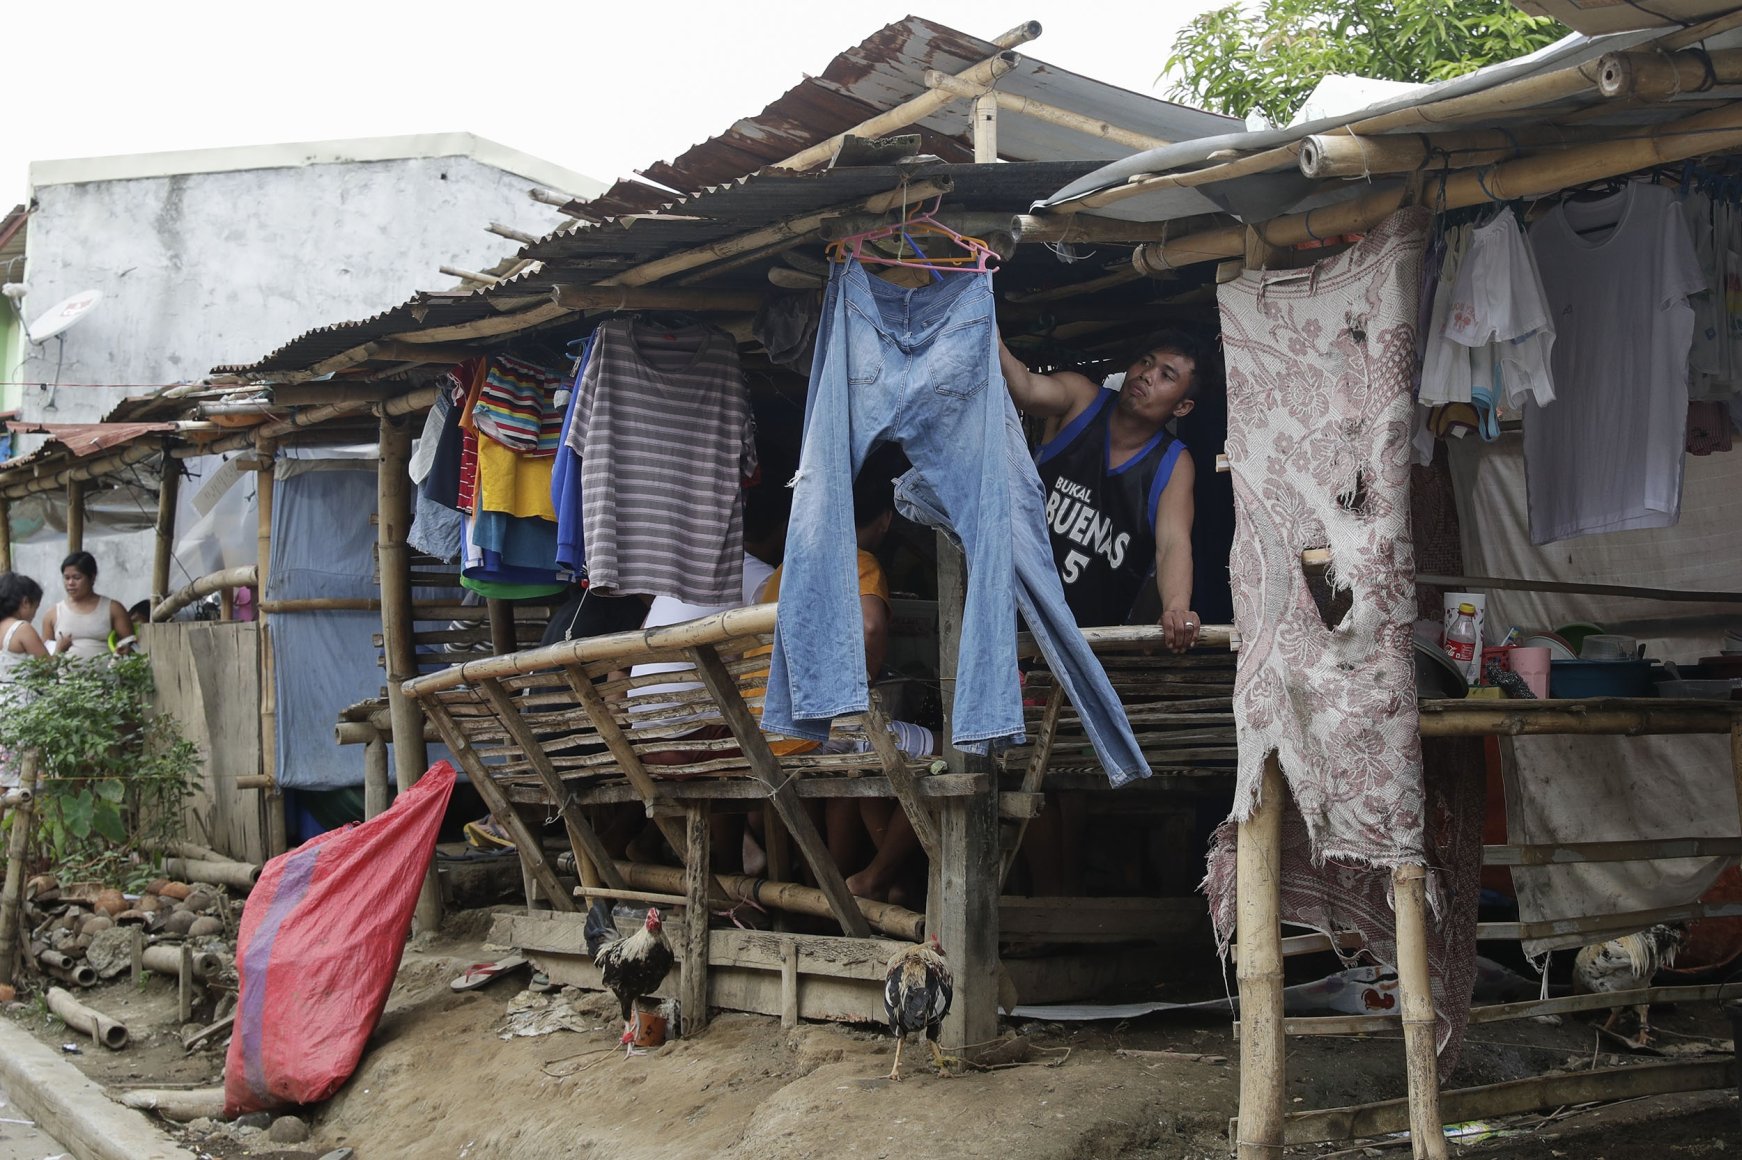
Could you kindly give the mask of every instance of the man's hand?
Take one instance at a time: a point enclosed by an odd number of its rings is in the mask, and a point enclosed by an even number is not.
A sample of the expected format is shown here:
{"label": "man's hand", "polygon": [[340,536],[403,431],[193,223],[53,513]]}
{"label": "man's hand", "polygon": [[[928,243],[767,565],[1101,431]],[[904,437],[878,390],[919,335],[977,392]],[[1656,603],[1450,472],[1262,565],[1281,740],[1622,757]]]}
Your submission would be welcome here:
{"label": "man's hand", "polygon": [[1196,642],[1201,619],[1194,612],[1187,610],[1173,610],[1164,613],[1159,623],[1163,629],[1163,637],[1166,647],[1172,652],[1184,652]]}

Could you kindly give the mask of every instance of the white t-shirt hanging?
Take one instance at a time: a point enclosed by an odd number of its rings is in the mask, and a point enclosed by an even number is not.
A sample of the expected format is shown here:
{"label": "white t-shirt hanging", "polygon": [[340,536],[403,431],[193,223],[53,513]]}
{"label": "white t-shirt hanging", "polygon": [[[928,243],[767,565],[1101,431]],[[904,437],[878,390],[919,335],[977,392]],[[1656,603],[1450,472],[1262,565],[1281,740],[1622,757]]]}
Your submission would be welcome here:
{"label": "white t-shirt hanging", "polygon": [[1473,360],[1472,380],[1491,392],[1495,363],[1508,400],[1517,407],[1528,397],[1541,406],[1555,399],[1550,359],[1555,335],[1538,270],[1514,214],[1505,210],[1493,220],[1472,231],[1469,248],[1457,272],[1445,328],[1446,340],[1474,348],[1493,346],[1492,352]]}
{"label": "white t-shirt hanging", "polygon": [[1468,226],[1456,226],[1447,232],[1445,250],[1430,317],[1428,332],[1423,344],[1423,369],[1417,402],[1430,406],[1454,402],[1470,402],[1471,370],[1467,346],[1448,341],[1446,335],[1457,279],[1467,247],[1470,231]]}
{"label": "white t-shirt hanging", "polygon": [[1669,189],[1636,181],[1602,202],[1564,202],[1534,224],[1529,235],[1557,335],[1551,358],[1558,399],[1551,407],[1526,406],[1524,436],[1531,538],[1536,545],[1596,532],[1673,525],[1679,516],[1694,311],[1687,299],[1704,285],[1684,220]]}

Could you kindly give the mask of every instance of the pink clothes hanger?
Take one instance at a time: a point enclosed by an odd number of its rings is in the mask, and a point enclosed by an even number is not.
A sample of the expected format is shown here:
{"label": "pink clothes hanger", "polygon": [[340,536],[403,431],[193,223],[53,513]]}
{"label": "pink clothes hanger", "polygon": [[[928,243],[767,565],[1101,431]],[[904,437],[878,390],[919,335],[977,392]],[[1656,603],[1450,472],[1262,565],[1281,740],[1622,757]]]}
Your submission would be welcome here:
{"label": "pink clothes hanger", "polygon": [[[938,221],[933,216],[941,206],[941,196],[933,200],[930,207],[910,215],[902,220],[839,239],[831,244],[829,249],[832,260],[840,262],[850,257],[862,263],[923,269],[939,272],[989,272],[997,267],[999,256],[982,239],[962,234]],[[913,242],[914,235],[940,237],[966,251],[960,255],[928,257]],[[916,257],[886,256],[866,249],[867,243],[900,237],[905,246],[911,247]]]}

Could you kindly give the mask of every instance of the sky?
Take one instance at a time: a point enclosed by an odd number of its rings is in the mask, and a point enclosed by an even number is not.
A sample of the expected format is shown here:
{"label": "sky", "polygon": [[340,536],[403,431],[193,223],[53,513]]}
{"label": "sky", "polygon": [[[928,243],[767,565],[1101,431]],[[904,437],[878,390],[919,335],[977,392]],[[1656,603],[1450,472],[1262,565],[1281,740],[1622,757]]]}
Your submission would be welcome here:
{"label": "sky", "polygon": [[1194,14],[1218,6],[1217,0],[1065,4],[1052,0],[862,0],[858,3],[696,0],[609,6],[593,2],[320,0],[273,4],[181,0],[153,5],[106,0],[11,0],[6,29],[7,126],[0,134],[0,201],[13,205],[27,196],[30,161],[268,143],[468,131],[606,182],[679,153],[760,109],[808,73],[821,73],[835,54],[910,12],[989,40],[1028,19],[1042,22],[1043,36],[1017,51],[1054,65],[1161,97],[1171,84],[1161,76],[1175,34]]}

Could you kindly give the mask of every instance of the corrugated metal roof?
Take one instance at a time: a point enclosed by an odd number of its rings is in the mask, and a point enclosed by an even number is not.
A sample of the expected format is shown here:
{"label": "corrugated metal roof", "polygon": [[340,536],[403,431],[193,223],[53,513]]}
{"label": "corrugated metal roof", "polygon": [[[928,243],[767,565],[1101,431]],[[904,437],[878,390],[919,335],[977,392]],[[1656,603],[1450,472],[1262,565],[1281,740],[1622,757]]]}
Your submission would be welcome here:
{"label": "corrugated metal roof", "polygon": [[[956,73],[1000,52],[998,45],[913,15],[878,31],[860,44],[838,55],[820,75],[804,79],[759,113],[675,158],[640,171],[649,179],[676,191],[692,194],[771,165],[926,92],[925,71]],[[1177,141],[1232,131],[1242,122],[1111,85],[1023,56],[1016,68],[997,82],[997,88],[1164,140]],[[999,154],[1007,160],[1040,161],[1066,159],[1111,160],[1129,151],[1100,137],[1009,112],[998,123]],[[967,102],[959,100],[917,123],[924,149],[948,161],[968,162],[973,158]],[[632,181],[621,181],[599,198],[570,204],[569,211],[594,220],[648,211],[660,202],[659,191]]]}
{"label": "corrugated metal roof", "polygon": [[77,457],[85,457],[134,440],[144,435],[176,430],[176,424],[172,422],[110,422],[83,424],[24,423],[14,421],[7,425],[14,433],[30,433],[47,434]]}
{"label": "corrugated metal roof", "polygon": [[[775,171],[746,178],[665,207],[670,220],[640,217],[593,226],[579,223],[526,248],[522,253],[542,265],[485,291],[419,294],[403,305],[364,320],[335,325],[307,333],[248,368],[219,368],[230,373],[264,374],[306,370],[359,345],[406,333],[469,323],[545,305],[556,284],[593,284],[655,259],[729,238],[780,220],[848,204],[900,186],[902,182],[947,177],[954,185],[947,202],[952,209],[1019,213],[1050,190],[1094,167],[1092,161],[984,165],[931,163],[912,166],[869,166],[796,173]],[[737,275],[743,284],[768,285],[759,268]],[[1033,270],[1061,269],[1048,253]],[[1018,285],[1025,281],[1016,261],[1006,269]]]}

